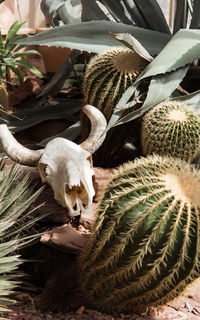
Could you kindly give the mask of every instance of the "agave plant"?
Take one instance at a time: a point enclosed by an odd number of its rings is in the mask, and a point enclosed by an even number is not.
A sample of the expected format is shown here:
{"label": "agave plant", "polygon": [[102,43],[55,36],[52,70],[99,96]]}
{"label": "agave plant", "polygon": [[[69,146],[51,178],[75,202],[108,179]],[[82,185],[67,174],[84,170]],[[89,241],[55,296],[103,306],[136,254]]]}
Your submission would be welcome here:
{"label": "agave plant", "polygon": [[7,89],[10,89],[12,86],[10,74],[10,70],[15,73],[21,84],[24,80],[23,72],[19,69],[21,68],[29,69],[28,70],[38,77],[42,78],[43,76],[39,70],[26,61],[26,56],[32,54],[39,54],[39,52],[35,50],[29,50],[24,52],[20,51],[26,46],[13,44],[15,41],[23,38],[23,34],[17,35],[17,33],[24,23],[20,23],[16,21],[16,22],[12,24],[8,31],[5,40],[4,40],[0,30],[0,102],[4,109],[7,109],[8,105],[8,101],[7,96],[8,96]]}
{"label": "agave plant", "polygon": [[0,166],[0,197],[1,201],[0,210],[0,312],[8,312],[8,306],[15,302],[9,298],[16,286],[19,286],[20,274],[18,267],[23,262],[20,256],[20,249],[29,244],[38,238],[40,234],[36,230],[34,225],[41,217],[37,217],[37,208],[29,209],[41,191],[41,189],[33,193],[33,187],[30,186],[30,181],[27,175],[23,178],[19,173],[17,166],[14,166],[7,171],[3,171],[4,164],[1,159]]}
{"label": "agave plant", "polygon": [[[42,0],[41,5],[46,16],[50,17],[52,25],[57,27],[24,39],[19,39],[16,43],[23,45],[33,45],[31,44],[73,48],[72,53],[69,58],[55,75],[40,95],[40,98],[50,93],[54,88],[58,89],[59,85],[63,84],[73,68],[72,64],[76,63],[80,51],[99,53],[112,47],[120,43],[142,56],[147,55],[151,58],[151,62],[138,77],[136,82],[130,86],[122,96],[113,110],[109,122],[107,130],[119,125],[131,122],[135,119],[140,117],[153,106],[164,100],[179,97],[185,91],[177,89],[184,79],[188,78],[188,71],[199,58],[199,30],[193,30],[194,27],[198,29],[200,18],[197,13],[199,4],[197,0],[180,5],[178,0],[176,3],[176,13],[174,17],[173,31],[168,25],[161,9],[156,0],[148,0],[144,2],[139,0],[127,1],[128,0],[112,1],[104,0],[100,1],[92,0],[87,1],[82,0],[82,22],[66,24],[60,13],[70,1],[58,0]],[[76,139],[80,131],[80,127],[78,123],[73,123],[67,132],[66,137],[70,139]],[[149,81],[149,85],[144,96],[145,100],[140,101],[138,94],[140,85],[143,80]],[[190,107],[197,109],[197,104],[199,100],[199,90],[194,94],[186,96],[190,101]],[[129,112],[125,117],[126,111],[130,109],[139,100],[141,106],[137,111]],[[189,21],[189,13],[192,18]],[[184,15],[185,19],[179,18]]]}

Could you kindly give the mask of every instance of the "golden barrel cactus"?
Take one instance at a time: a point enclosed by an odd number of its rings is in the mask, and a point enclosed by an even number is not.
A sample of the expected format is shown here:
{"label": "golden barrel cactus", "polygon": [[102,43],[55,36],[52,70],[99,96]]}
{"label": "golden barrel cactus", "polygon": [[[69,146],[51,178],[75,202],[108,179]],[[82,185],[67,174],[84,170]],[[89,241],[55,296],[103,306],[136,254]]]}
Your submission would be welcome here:
{"label": "golden barrel cactus", "polygon": [[[122,95],[131,84],[133,84],[143,69],[147,66],[148,62],[132,50],[122,47],[115,47],[107,51],[94,56],[90,61],[86,69],[83,81],[83,88],[84,104],[90,104],[98,108],[104,115],[108,121],[110,118],[115,107]],[[81,118],[83,137],[86,138],[89,133],[89,121],[82,113]]]}
{"label": "golden barrel cactus", "polygon": [[179,295],[196,279],[200,276],[200,173],[195,167],[180,159],[154,155],[131,162],[119,167],[112,179],[105,189],[100,201],[96,221],[93,226],[93,230],[90,238],[80,257],[81,281],[88,305],[109,312],[133,312],[146,309],[146,307],[154,305],[159,306],[167,303]]}
{"label": "golden barrel cactus", "polygon": [[197,156],[200,149],[200,117],[184,103],[179,101],[165,101],[152,108],[143,118],[142,122],[141,139],[142,151],[143,155],[149,155],[154,153],[165,156],[166,155],[177,157],[185,160],[191,163],[194,161]]}

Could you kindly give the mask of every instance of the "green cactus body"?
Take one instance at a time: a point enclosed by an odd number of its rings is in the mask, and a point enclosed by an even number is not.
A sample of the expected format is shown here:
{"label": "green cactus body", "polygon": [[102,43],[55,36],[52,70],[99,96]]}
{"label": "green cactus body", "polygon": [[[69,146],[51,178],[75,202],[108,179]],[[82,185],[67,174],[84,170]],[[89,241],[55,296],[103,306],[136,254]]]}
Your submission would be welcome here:
{"label": "green cactus body", "polygon": [[[85,73],[83,81],[83,86],[84,104],[90,104],[102,111],[102,112],[108,121],[113,111],[121,96],[130,85],[135,82],[135,80],[148,63],[146,60],[133,51],[129,49],[121,47],[116,47],[97,55],[90,60]],[[82,114],[81,119],[84,138],[88,136],[90,128],[88,118]]]}
{"label": "green cactus body", "polygon": [[[0,109],[5,109],[3,110],[8,111],[8,94],[7,90],[4,86],[0,85]],[[2,110],[0,113],[2,114]]]}
{"label": "green cactus body", "polygon": [[200,120],[197,114],[196,114],[185,104],[179,101],[164,101],[153,108],[143,117],[141,138],[143,155],[149,155],[154,153],[165,156],[165,155],[174,156],[185,160],[189,162],[193,162],[197,156],[200,148]]}
{"label": "green cactus body", "polygon": [[91,237],[80,258],[83,291],[86,292],[89,305],[111,312],[134,312],[153,305],[160,306],[180,295],[190,283],[200,275],[200,197],[200,173],[191,165],[180,159],[169,157],[165,158],[155,155],[145,158],[141,158],[120,167],[115,173],[112,179],[106,188],[99,202],[99,208]]}

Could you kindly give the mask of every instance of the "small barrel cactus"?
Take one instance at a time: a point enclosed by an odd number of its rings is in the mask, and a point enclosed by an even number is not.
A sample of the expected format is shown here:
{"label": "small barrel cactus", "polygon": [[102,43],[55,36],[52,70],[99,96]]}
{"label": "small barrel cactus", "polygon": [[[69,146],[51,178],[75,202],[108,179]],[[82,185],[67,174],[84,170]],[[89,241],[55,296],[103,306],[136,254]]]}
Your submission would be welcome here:
{"label": "small barrel cactus", "polygon": [[[136,79],[143,69],[147,66],[148,62],[132,50],[122,47],[115,47],[107,51],[99,54],[92,58],[89,63],[86,70],[83,81],[83,86],[84,104],[90,104],[98,108],[103,113],[107,120],[109,120],[115,107],[122,95],[131,84],[135,82]],[[89,135],[89,121],[82,113],[81,118],[84,139]]]}
{"label": "small barrel cactus", "polygon": [[90,238],[80,257],[80,261],[83,289],[86,293],[89,305],[110,312],[134,312],[153,305],[159,306],[164,304],[181,294],[187,286],[200,275],[200,172],[193,166],[182,160],[177,158],[154,155],[146,158],[141,158],[120,166],[107,186],[100,200],[96,221]]}
{"label": "small barrel cactus", "polygon": [[200,117],[190,109],[185,103],[178,101],[164,101],[154,107],[143,117],[142,126],[141,137],[142,151],[143,155],[149,155],[154,153],[165,156],[166,155],[177,157],[185,160],[189,162],[193,162],[197,156],[200,149]]}

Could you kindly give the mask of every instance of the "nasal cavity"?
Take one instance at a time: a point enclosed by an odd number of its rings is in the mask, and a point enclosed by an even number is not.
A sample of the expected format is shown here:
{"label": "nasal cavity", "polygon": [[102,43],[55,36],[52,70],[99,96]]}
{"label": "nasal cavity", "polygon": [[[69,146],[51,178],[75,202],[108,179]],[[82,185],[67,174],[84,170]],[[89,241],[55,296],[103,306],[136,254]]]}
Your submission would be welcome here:
{"label": "nasal cavity", "polygon": [[73,210],[76,211],[77,209],[77,205],[76,203],[73,207]]}

